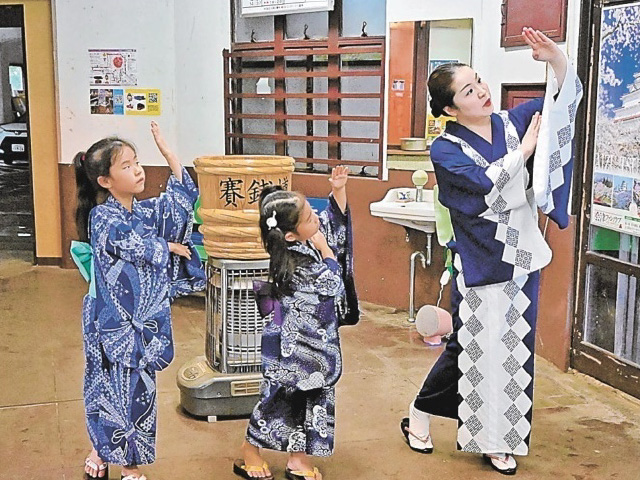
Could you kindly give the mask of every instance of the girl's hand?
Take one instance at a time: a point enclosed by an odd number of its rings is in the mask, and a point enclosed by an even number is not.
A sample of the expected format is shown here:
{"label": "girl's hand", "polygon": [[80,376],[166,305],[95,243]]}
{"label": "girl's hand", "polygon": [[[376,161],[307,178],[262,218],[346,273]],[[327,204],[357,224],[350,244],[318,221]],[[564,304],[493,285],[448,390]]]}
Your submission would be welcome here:
{"label": "girl's hand", "polygon": [[331,258],[335,259],[332,249],[329,247],[325,237],[322,232],[318,231],[309,239],[317,250],[318,249],[323,257],[324,258]]}
{"label": "girl's hand", "polygon": [[543,61],[552,63],[559,60],[565,56],[555,42],[551,40],[539,30],[535,30],[529,27],[524,27],[522,33],[523,40],[532,48],[532,57],[537,61]]}
{"label": "girl's hand", "polygon": [[158,124],[154,121],[151,121],[151,131],[158,149],[166,160],[173,173],[181,183],[182,181],[182,167],[179,160],[169,147],[160,131]]}
{"label": "girl's hand", "polygon": [[191,258],[191,252],[188,246],[182,244],[171,242],[167,242],[168,247],[170,252],[186,258],[190,260]]}
{"label": "girl's hand", "polygon": [[331,176],[329,180],[333,190],[337,190],[342,189],[346,185],[348,178],[349,168],[345,166],[337,166],[332,169]]}
{"label": "girl's hand", "polygon": [[539,112],[536,112],[533,117],[529,126],[522,140],[520,148],[523,154],[525,161],[531,156],[536,147],[539,132],[541,121],[541,116]]}
{"label": "girl's hand", "polygon": [[155,142],[158,148],[164,157],[171,154],[171,151],[166,142],[162,134],[158,125],[155,121],[151,121],[151,131]]}

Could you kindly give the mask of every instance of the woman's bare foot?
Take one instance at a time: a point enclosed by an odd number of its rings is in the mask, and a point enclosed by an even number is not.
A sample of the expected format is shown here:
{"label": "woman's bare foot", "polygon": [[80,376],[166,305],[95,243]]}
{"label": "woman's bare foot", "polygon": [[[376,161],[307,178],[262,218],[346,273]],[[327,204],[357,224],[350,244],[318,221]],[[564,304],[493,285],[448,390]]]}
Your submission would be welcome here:
{"label": "woman's bare foot", "polygon": [[[260,467],[266,463],[260,454],[259,448],[244,440],[241,449],[245,466]],[[247,472],[251,477],[258,478],[273,477],[268,467],[261,471],[255,472],[256,471]]]}
{"label": "woman's bare foot", "polygon": [[[85,471],[90,477],[99,478],[104,478],[106,473],[104,469],[100,469],[101,465],[106,464],[99,456],[97,452],[94,447],[91,452],[87,458],[88,462],[85,460]],[[93,467],[95,464],[96,468]],[[92,465],[89,464],[90,461]]]}
{"label": "woman's bare foot", "polygon": [[322,480],[322,475],[315,469],[309,456],[304,453],[300,452],[290,453],[289,459],[287,463],[287,468],[294,471],[305,471],[312,472],[316,471],[315,476],[305,476],[305,480]]}

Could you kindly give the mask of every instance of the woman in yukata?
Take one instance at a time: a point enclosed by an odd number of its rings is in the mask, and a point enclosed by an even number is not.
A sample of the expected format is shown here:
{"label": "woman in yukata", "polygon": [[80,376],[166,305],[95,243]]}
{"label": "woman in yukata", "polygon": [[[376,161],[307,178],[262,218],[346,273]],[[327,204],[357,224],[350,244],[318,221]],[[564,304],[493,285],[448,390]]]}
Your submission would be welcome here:
{"label": "woman in yukata", "polygon": [[151,128],[156,144],[173,172],[161,197],[139,201],[134,197],[144,191],[145,174],[132,144],[118,138],[106,138],[95,143],[85,152],[78,153],[74,159],[78,196],[76,220],[80,240],[90,243],[86,253],[94,255],[87,268],[92,279],[89,293],[84,297],[82,318],[85,356],[84,398],[87,427],[93,449],[85,462],[85,479],[108,478],[108,463],[122,465],[122,479],[145,479],[137,467],[155,461],[157,403],[156,392],[156,372],[167,367],[174,356],[170,304],[176,296],[204,289],[206,276],[190,240],[194,204],[199,193],[190,176],[167,146],[156,124],[152,121]]}
{"label": "woman in yukata", "polygon": [[[496,115],[488,87],[474,70],[463,64],[442,65],[434,70],[428,81],[432,112],[436,117],[445,114],[455,118],[431,147],[431,156],[440,190],[439,199],[449,210],[455,238],[449,245],[454,254],[454,280],[452,286],[452,305],[454,332],[446,348],[432,368],[401,426],[411,449],[421,453],[432,453],[433,445],[429,428],[431,415],[458,419],[458,450],[483,454],[485,461],[502,474],[515,474],[518,465],[512,455],[527,455],[531,431],[535,329],[540,269],[550,262],[551,251],[538,227],[537,207],[563,228],[568,224],[567,208],[572,168],[571,152],[576,109],[582,93],[581,84],[558,46],[538,31],[526,27],[522,34],[535,60],[547,62],[549,82],[545,98],[533,100]],[[556,97],[552,74],[561,88]],[[537,146],[535,166],[532,155]]]}
{"label": "woman in yukata", "polygon": [[285,474],[289,480],[321,480],[321,475],[308,455],[325,457],[332,454],[334,445],[335,386],[343,371],[338,326],[358,323],[359,312],[353,277],[352,242],[350,215],[347,205],[346,186],[349,168],[340,166],[333,169],[330,179],[332,191],[327,209],[317,216],[302,194],[283,190],[278,187],[266,187],[262,192],[260,202],[260,227],[263,244],[270,255],[270,283],[256,285],[261,314],[274,313],[264,330],[262,340],[262,358],[264,378],[259,401],[251,416],[242,449],[243,458],[234,461],[233,472],[244,478],[274,479],[272,473],[260,454],[259,448],[290,452]]}

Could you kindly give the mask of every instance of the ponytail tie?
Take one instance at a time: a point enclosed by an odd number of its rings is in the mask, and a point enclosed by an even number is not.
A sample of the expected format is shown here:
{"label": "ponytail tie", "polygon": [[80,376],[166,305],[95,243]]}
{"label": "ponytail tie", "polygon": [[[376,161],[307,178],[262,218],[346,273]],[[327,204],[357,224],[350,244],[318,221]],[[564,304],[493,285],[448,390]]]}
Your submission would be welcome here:
{"label": "ponytail tie", "polygon": [[277,224],[276,214],[276,210],[274,209],[271,217],[267,218],[266,223],[267,226],[269,231],[272,229],[277,227],[278,223]]}
{"label": "ponytail tie", "polygon": [[85,155],[84,153],[81,157],[81,161],[84,165],[85,159]]}

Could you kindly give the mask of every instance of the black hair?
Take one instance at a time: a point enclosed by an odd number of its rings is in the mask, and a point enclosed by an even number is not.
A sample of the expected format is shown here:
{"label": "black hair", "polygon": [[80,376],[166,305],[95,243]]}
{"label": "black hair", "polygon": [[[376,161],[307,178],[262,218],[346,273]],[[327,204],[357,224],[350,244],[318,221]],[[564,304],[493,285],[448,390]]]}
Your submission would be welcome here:
{"label": "black hair", "polygon": [[77,191],[77,203],[75,217],[78,236],[81,241],[89,242],[89,216],[91,209],[103,200],[109,192],[98,184],[98,176],[108,176],[110,168],[114,161],[120,154],[125,146],[136,152],[135,146],[131,142],[115,137],[109,137],[96,142],[85,152],[78,152],[73,159],[73,164],[75,168],[75,172]]}
{"label": "black hair", "polygon": [[[286,233],[291,232],[295,233],[300,220],[300,215],[305,203],[305,197],[300,193],[283,190],[281,186],[270,185],[264,188],[261,193],[259,202],[260,218],[259,223],[263,245],[270,256],[269,273],[274,286],[274,292],[276,296],[288,295],[292,294],[291,283],[295,269],[308,261],[304,255],[288,249],[289,242],[285,238]],[[277,225],[270,228],[267,221],[274,218]]]}
{"label": "black hair", "polygon": [[452,88],[453,77],[458,68],[469,66],[463,63],[453,62],[440,65],[433,70],[428,79],[427,83],[430,96],[430,102],[431,112],[435,118],[445,114],[444,108],[448,106],[453,108],[454,104],[453,99],[455,93]]}

